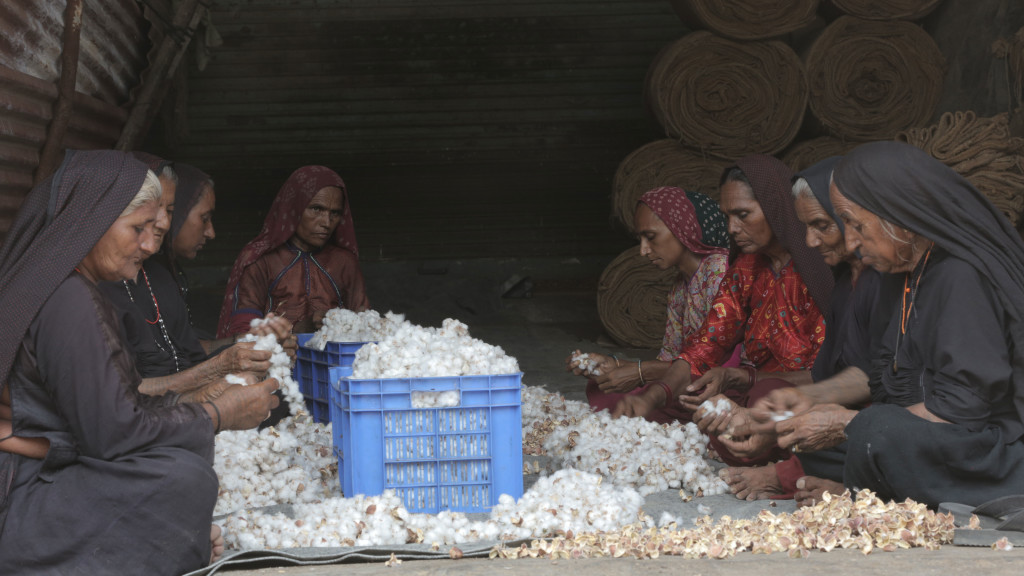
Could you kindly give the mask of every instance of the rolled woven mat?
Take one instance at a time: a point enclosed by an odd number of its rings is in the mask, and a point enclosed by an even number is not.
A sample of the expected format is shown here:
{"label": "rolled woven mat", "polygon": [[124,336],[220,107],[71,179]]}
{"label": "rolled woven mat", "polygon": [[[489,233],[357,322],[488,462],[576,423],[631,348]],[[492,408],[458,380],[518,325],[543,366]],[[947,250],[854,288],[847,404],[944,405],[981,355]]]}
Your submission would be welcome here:
{"label": "rolled woven mat", "polygon": [[926,125],[931,119],[940,98],[945,66],[945,60],[932,38],[917,25],[901,21],[881,22],[843,16],[828,26],[810,47],[805,58],[810,89],[809,105],[813,114],[832,135],[847,139],[864,141],[891,138],[901,130]]}
{"label": "rolled woven mat", "polygon": [[667,317],[667,306],[668,296],[677,274],[676,270],[662,271],[650,263],[646,257],[641,255],[639,246],[635,246],[623,252],[606,267],[599,280],[597,292],[597,302],[599,317],[609,335],[622,345],[638,348],[659,348],[662,343]]}
{"label": "rolled woven mat", "polygon": [[993,42],[991,49],[993,55],[998,58],[1007,60],[1007,73],[1012,95],[1018,106],[1024,105],[1024,26],[1017,31],[1013,37],[1005,38],[1000,38]]}
{"label": "rolled woven mat", "polygon": [[813,165],[826,158],[846,154],[860,142],[848,142],[828,136],[823,136],[798,142],[785,151],[780,160],[796,173]]}
{"label": "rolled woven mat", "polygon": [[764,0],[730,0],[726,2],[719,0],[671,0],[671,4],[684,23],[691,28],[706,29],[721,35],[738,40],[756,40],[778,37],[807,26],[814,21],[819,0],[778,0],[773,2],[770,10],[766,10]]}
{"label": "rolled woven mat", "polygon": [[990,199],[995,206],[1002,210],[1015,226],[1024,211],[1024,139],[1010,135],[1009,115],[1005,113],[990,117],[978,118],[973,111],[946,112],[936,124],[928,127],[908,130],[897,135],[896,139],[919,147],[957,171]]}
{"label": "rolled woven mat", "polygon": [[832,0],[832,4],[844,13],[866,19],[881,20],[916,20],[922,18],[932,12],[942,0]]}
{"label": "rolled woven mat", "polygon": [[645,86],[645,96],[650,109],[669,137],[678,139],[685,145],[726,158],[734,158],[757,152],[772,154],[782,150],[794,139],[802,121],[807,101],[807,85],[803,65],[790,47],[778,41],[738,43],[703,30],[689,34],[667,46],[656,56],[649,69]]}
{"label": "rolled woven mat", "polygon": [[662,186],[675,186],[687,190],[704,192],[714,199],[718,199],[718,183],[724,169],[730,165],[730,161],[702,154],[685,147],[671,139],[662,139],[647,144],[630,153],[619,165],[613,180],[612,205],[612,214],[628,231],[633,232],[633,217],[637,201],[646,191]]}

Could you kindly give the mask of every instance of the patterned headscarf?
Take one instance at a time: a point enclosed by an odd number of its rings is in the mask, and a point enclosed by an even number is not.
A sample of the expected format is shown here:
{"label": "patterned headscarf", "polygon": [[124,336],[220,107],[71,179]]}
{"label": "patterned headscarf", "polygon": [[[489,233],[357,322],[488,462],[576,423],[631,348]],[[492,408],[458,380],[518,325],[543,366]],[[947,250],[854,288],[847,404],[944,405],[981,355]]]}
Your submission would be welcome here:
{"label": "patterned headscarf", "polygon": [[796,215],[791,185],[793,174],[779,159],[763,154],[755,154],[739,159],[735,166],[743,172],[749,181],[754,194],[775,236],[791,256],[795,267],[821,313],[827,315],[834,284],[833,273],[819,252],[805,245],[806,228]]}
{"label": "patterned headscarf", "polygon": [[[1018,415],[1024,415],[1024,242],[1003,214],[980,192],[958,173],[920,149],[905,143],[887,141],[863,144],[846,155],[835,170],[834,180],[837,188],[848,199],[885,220],[923,236],[954,256],[976,268],[982,278],[989,279],[1008,315],[1013,387],[1017,391],[1014,402]],[[1022,434],[1018,429],[1011,442]]]}
{"label": "patterned headscarf", "polygon": [[277,194],[266,217],[261,233],[245,246],[236,260],[227,284],[225,296],[218,324],[218,337],[226,337],[231,313],[234,307],[235,288],[240,281],[244,270],[266,253],[284,244],[295,234],[302,215],[314,196],[325,187],[338,187],[342,193],[343,214],[329,242],[358,256],[358,250],[351,211],[349,205],[347,190],[343,181],[333,170],[323,166],[307,166],[294,171]]}
{"label": "patterned headscarf", "polygon": [[147,166],[128,153],[116,151],[68,151],[58,171],[33,188],[26,197],[0,251],[0,308],[5,318],[0,324],[0,391],[5,386],[18,349],[31,322],[55,290],[91,250],[140,190],[148,171]]}
{"label": "patterned headscarf", "polygon": [[819,162],[796,174],[793,178],[794,183],[799,179],[804,179],[815,197],[829,216],[837,225],[841,233],[845,233],[845,225],[835,212],[830,196],[830,184],[833,172],[843,157],[839,156],[833,156]]}
{"label": "patterned headscarf", "polygon": [[[715,203],[705,195],[698,192],[689,193],[678,187],[659,187],[644,193],[638,202],[645,205],[664,222],[671,233],[688,249],[695,254],[702,256],[717,253],[727,253],[727,240],[725,218]],[[697,203],[701,206],[704,214],[698,214]],[[708,209],[709,204],[714,210]]]}

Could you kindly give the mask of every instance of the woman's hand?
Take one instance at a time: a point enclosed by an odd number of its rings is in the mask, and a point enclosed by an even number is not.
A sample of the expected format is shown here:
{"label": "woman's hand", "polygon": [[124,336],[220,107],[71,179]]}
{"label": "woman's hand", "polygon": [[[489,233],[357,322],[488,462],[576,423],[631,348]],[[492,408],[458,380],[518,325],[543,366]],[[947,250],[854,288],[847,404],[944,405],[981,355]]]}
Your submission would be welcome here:
{"label": "woman's hand", "polygon": [[1,405],[7,410],[0,410],[0,439],[0,451],[11,453],[34,459],[43,459],[49,451],[49,439],[41,437],[29,438],[13,436],[13,425],[9,407]]}
{"label": "woman's hand", "polygon": [[679,396],[679,402],[686,410],[696,411],[703,402],[730,389],[741,389],[747,381],[747,374],[745,370],[738,368],[726,368],[716,367],[709,370],[699,378],[688,385],[685,389],[686,393]]}
{"label": "woman's hand", "polygon": [[929,421],[937,423],[949,423],[949,422],[928,411],[923,402],[906,407],[912,414]]}
{"label": "woman's hand", "polygon": [[774,430],[767,433],[757,433],[751,431],[751,413],[749,409],[738,408],[734,410],[732,416],[723,434],[718,435],[718,439],[734,457],[749,458],[757,456],[771,449],[776,444],[776,438]]}
{"label": "woman's hand", "polygon": [[826,404],[816,406],[791,418],[776,423],[775,428],[778,438],[778,446],[797,452],[811,452],[836,446],[845,441],[845,427],[858,412],[834,404]]}
{"label": "woman's hand", "polygon": [[788,416],[799,415],[806,412],[815,406],[815,402],[797,387],[788,387],[774,390],[754,403],[750,410],[751,423],[750,428],[752,432],[775,434],[778,419]]}
{"label": "woman's hand", "polygon": [[617,418],[621,416],[630,417],[646,417],[655,407],[653,400],[647,398],[646,394],[639,394],[637,395],[627,395],[620,400],[612,412],[612,417]]}
{"label": "woman's hand", "polygon": [[250,330],[250,334],[258,336],[264,336],[272,333],[288,355],[291,360],[295,359],[297,347],[297,341],[296,337],[293,333],[293,324],[284,317],[271,313],[266,316],[267,322],[257,327]]}
{"label": "woman's hand", "polygon": [[635,363],[615,368],[608,372],[602,372],[602,374],[593,378],[601,391],[607,393],[627,393],[637,388],[640,384],[639,374]]}
{"label": "woman's hand", "polygon": [[279,405],[279,398],[272,393],[280,387],[276,379],[268,379],[250,386],[232,385],[227,388],[220,397],[210,403],[216,406],[221,419],[220,424],[220,430],[245,430],[255,428],[270,416],[271,410]]}
{"label": "woman's hand", "polygon": [[[596,367],[597,372],[601,375],[607,374],[617,367],[617,362],[613,357],[598,353],[591,352],[587,354],[588,360],[593,362]],[[579,350],[574,350],[566,359],[566,369],[578,376],[593,377],[596,375],[583,367],[578,366],[574,364],[573,358],[584,354]]]}
{"label": "woman's hand", "polygon": [[269,351],[254,349],[255,342],[240,342],[231,346],[219,354],[215,358],[221,365],[220,373],[223,377],[229,374],[239,374],[249,372],[260,374],[264,374],[269,371],[271,364],[270,360],[273,354]]}
{"label": "woman's hand", "polygon": [[[218,378],[218,379],[198,389],[182,394],[180,398],[180,403],[194,402],[198,403],[211,401],[220,397],[227,389],[233,385],[224,378]],[[249,386],[255,384],[259,379],[258,375],[254,373],[245,373],[241,374],[235,374],[246,380]]]}
{"label": "woman's hand", "polygon": [[728,409],[719,410],[703,404],[693,413],[693,421],[701,432],[710,436],[718,436],[726,432],[735,413],[739,411],[746,411],[723,395],[718,395],[707,401],[717,406],[723,401],[728,404]]}

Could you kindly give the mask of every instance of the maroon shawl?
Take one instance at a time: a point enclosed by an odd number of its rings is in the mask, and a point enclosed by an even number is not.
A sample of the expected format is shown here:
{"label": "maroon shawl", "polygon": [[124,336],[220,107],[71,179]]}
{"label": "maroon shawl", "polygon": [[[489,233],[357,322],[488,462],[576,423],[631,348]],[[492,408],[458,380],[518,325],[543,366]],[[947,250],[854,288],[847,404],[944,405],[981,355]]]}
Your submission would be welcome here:
{"label": "maroon shawl", "polygon": [[[660,187],[650,190],[642,195],[639,201],[649,207],[655,215],[664,222],[671,233],[688,249],[699,256],[705,256],[716,253],[721,254],[727,253],[727,248],[705,244],[702,240],[705,236],[704,229],[699,221],[695,206],[683,189],[675,187]],[[720,220],[724,220],[724,216],[719,212]]]}
{"label": "maroon shawl", "polygon": [[341,188],[342,194],[343,214],[330,240],[334,245],[347,250],[358,256],[358,250],[351,211],[349,205],[347,190],[343,181],[333,170],[323,166],[307,166],[294,171],[277,194],[266,217],[261,233],[245,246],[236,260],[228,281],[218,324],[218,337],[227,337],[231,313],[234,307],[235,288],[240,281],[244,270],[266,253],[284,244],[295,234],[302,214],[313,198],[321,189],[331,186]]}

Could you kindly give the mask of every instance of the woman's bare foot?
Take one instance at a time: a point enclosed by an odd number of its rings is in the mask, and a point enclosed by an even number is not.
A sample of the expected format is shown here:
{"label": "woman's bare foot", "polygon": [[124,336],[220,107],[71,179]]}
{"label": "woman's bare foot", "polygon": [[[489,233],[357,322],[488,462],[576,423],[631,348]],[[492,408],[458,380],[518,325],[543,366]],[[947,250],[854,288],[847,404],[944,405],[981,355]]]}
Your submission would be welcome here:
{"label": "woman's bare foot", "polygon": [[783,489],[776,473],[774,463],[770,463],[764,466],[756,467],[730,467],[724,470],[721,476],[729,486],[731,492],[739,499],[749,501],[767,499],[772,496],[783,494]]}
{"label": "woman's bare foot", "polygon": [[804,476],[797,480],[796,484],[797,490],[794,494],[794,498],[799,506],[809,506],[814,504],[821,500],[823,493],[828,492],[834,495],[842,495],[846,488],[841,483],[821,478],[810,476]]}
{"label": "woman's bare foot", "polygon": [[224,540],[222,530],[220,526],[216,524],[212,524],[211,527],[210,539],[211,545],[211,552],[210,565],[221,559],[224,551]]}

